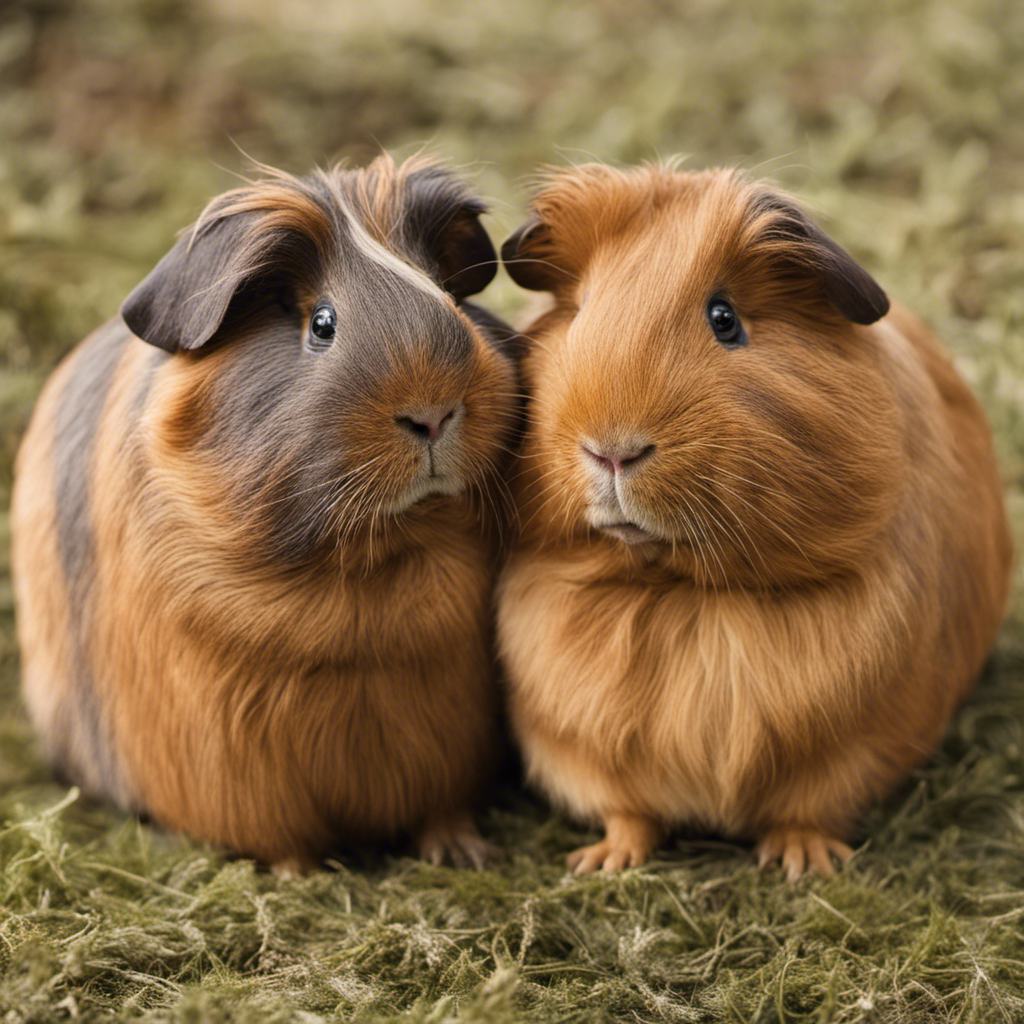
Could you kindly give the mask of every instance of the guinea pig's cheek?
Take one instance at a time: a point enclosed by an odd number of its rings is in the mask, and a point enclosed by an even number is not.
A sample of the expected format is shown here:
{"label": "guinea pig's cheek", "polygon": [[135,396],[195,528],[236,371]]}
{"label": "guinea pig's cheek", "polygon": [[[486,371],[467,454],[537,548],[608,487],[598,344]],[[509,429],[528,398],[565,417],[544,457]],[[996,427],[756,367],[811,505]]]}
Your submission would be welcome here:
{"label": "guinea pig's cheek", "polygon": [[510,436],[515,426],[517,382],[510,361],[487,349],[481,354],[476,371],[465,397],[466,413],[457,436],[459,443],[458,454],[467,472],[479,474],[499,461],[503,451],[507,449]]}

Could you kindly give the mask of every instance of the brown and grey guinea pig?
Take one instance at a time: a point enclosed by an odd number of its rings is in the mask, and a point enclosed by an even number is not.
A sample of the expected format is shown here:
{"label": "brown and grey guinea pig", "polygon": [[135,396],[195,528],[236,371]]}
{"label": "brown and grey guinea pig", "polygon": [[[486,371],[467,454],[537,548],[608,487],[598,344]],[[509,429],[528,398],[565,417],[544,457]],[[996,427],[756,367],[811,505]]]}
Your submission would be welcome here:
{"label": "brown and grey guinea pig", "polygon": [[517,499],[523,528],[498,586],[498,643],[509,676],[511,716],[531,777],[554,801],[582,819],[603,822],[607,838],[570,856],[577,871],[612,870],[644,862],[667,829],[684,823],[755,841],[762,865],[780,859],[790,877],[833,870],[832,855],[845,862],[856,818],[933,751],[958,703],[967,695],[999,627],[1009,587],[1011,549],[1000,484],[985,416],[932,334],[909,311],[891,304],[878,284],[788,198],[734,172],[586,166],[555,174],[533,202],[535,216],[505,243],[502,259],[521,286],[553,292],[554,306],[528,329],[522,373],[530,397]]}
{"label": "brown and grey guinea pig", "polygon": [[362,170],[333,169],[298,178],[264,167],[264,179],[217,197],[124,303],[121,316],[88,337],[58,368],[44,389],[18,456],[13,505],[13,551],[25,701],[53,759],[82,787],[169,826],[275,864],[308,868],[332,846],[413,834],[427,858],[479,862],[487,849],[468,814],[495,749],[496,705],[490,621],[500,481],[519,414],[515,368],[501,321],[462,301],[492,280],[497,256],[478,218],[485,207],[448,170],[420,158],[398,165],[384,155]]}

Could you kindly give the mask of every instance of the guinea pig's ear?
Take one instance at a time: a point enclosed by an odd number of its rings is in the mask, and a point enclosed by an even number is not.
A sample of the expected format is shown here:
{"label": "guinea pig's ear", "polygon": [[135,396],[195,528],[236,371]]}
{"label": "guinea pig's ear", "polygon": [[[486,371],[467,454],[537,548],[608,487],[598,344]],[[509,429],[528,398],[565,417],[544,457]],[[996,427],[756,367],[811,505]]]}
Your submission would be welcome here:
{"label": "guinea pig's ear", "polygon": [[149,343],[173,353],[181,349],[199,349],[215,334],[239,285],[253,270],[252,262],[243,251],[242,241],[254,218],[253,214],[239,213],[202,223],[185,233],[147,276],[130,294],[121,307],[121,315],[133,333]]}
{"label": "guinea pig's ear", "polygon": [[797,204],[777,193],[765,192],[755,198],[752,211],[754,215],[768,214],[771,219],[761,235],[762,240],[780,244],[784,258],[818,277],[829,300],[849,321],[864,325],[874,323],[888,312],[890,304],[885,292],[864,268],[859,265],[849,253],[817,227]]}
{"label": "guinea pig's ear", "polygon": [[439,284],[459,302],[481,291],[491,282],[497,271],[497,255],[489,237],[478,218],[486,211],[485,205],[471,193],[466,185],[442,165],[430,164],[413,171],[408,177],[409,196],[405,216],[405,231],[407,240],[413,248],[420,248],[436,266]]}
{"label": "guinea pig's ear", "polygon": [[502,261],[513,280],[522,287],[532,290],[551,291],[569,278],[568,274],[557,267],[551,260],[552,251],[550,229],[539,217],[534,216],[522,225],[506,239],[501,248]]}
{"label": "guinea pig's ear", "polygon": [[497,271],[497,255],[489,236],[479,221],[479,215],[484,209],[464,206],[454,213],[444,228],[432,242],[431,251],[439,266],[442,286],[459,302],[481,291],[491,282]]}

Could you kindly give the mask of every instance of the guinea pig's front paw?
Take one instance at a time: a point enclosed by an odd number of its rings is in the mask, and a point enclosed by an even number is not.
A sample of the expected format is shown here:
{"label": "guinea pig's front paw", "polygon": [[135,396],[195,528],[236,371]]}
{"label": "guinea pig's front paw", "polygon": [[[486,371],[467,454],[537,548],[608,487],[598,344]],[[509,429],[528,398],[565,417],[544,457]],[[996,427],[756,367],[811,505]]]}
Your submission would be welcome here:
{"label": "guinea pig's front paw", "polygon": [[271,863],[271,870],[279,878],[285,880],[302,877],[318,868],[319,862],[311,856],[304,854],[296,854],[291,856],[283,857]]}
{"label": "guinea pig's front paw", "polygon": [[432,821],[423,828],[416,840],[420,858],[436,866],[449,862],[459,868],[475,867],[478,871],[504,858],[504,851],[488,842],[481,836],[469,814],[464,813]]}
{"label": "guinea pig's front paw", "polygon": [[599,843],[578,849],[567,856],[567,865],[578,874],[590,873],[599,869],[609,873],[644,864],[648,859],[661,838],[661,829],[655,821],[643,815],[610,815],[605,818],[606,838]]}
{"label": "guinea pig's front paw", "polygon": [[756,847],[759,868],[763,868],[776,861],[780,861],[790,883],[796,881],[809,869],[826,878],[835,876],[835,868],[832,861],[833,856],[844,866],[853,855],[853,850],[843,842],[826,836],[812,829],[784,826],[770,830],[759,838]]}

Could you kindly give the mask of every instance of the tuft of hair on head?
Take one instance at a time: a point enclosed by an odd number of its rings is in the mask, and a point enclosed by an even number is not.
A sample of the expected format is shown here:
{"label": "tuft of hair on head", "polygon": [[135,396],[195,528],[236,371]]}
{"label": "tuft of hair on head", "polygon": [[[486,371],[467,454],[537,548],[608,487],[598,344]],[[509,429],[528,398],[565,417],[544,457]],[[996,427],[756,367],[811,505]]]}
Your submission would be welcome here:
{"label": "tuft of hair on head", "polygon": [[479,219],[486,210],[485,204],[472,192],[467,183],[443,163],[422,152],[398,164],[387,154],[382,154],[362,170],[349,172],[350,190],[342,187],[336,171],[320,178],[329,184],[336,202],[344,209],[361,248],[367,256],[415,284],[446,294],[457,303],[482,290],[497,272],[497,257],[492,244]]}
{"label": "tuft of hair on head", "polygon": [[341,239],[350,239],[373,262],[442,302],[459,302],[485,288],[497,271],[497,256],[479,218],[486,207],[454,173],[428,157],[416,156],[398,165],[384,153],[365,168],[351,171],[339,164],[303,179],[266,165],[257,165],[263,177],[212,199],[198,219],[127,298],[120,313],[135,335],[169,352],[201,349],[216,336],[234,296],[249,282],[275,274],[297,281],[317,281],[323,268],[337,256]]}
{"label": "tuft of hair on head", "polygon": [[857,324],[871,324],[887,313],[890,304],[884,291],[853,257],[814,223],[791,196],[730,168],[693,172],[679,170],[675,160],[662,165],[648,164],[625,170],[598,164],[547,170],[542,188],[532,202],[532,216],[503,243],[501,256],[510,275],[524,288],[556,292],[573,284],[588,257],[597,246],[650,220],[685,194],[714,185],[718,197],[739,204],[744,218],[737,241],[744,258],[770,262],[775,273],[809,282],[845,318]]}
{"label": "tuft of hair on head", "polygon": [[547,168],[542,177],[542,187],[531,203],[531,217],[505,241],[502,247],[502,260],[513,280],[530,290],[557,291],[576,282],[582,263],[598,244],[629,230],[642,218],[655,211],[677,194],[685,175],[675,171],[673,162],[667,168],[649,163],[625,170],[591,162],[569,168]]}

